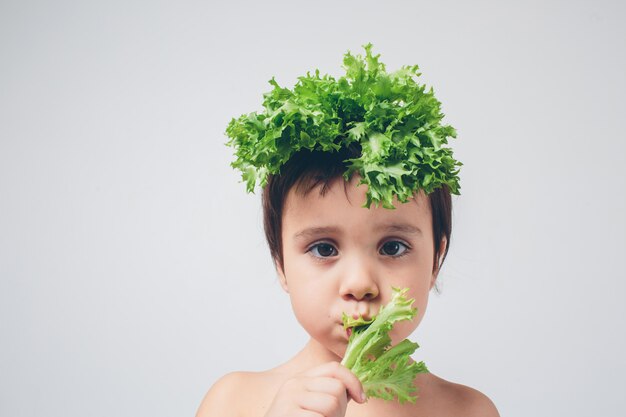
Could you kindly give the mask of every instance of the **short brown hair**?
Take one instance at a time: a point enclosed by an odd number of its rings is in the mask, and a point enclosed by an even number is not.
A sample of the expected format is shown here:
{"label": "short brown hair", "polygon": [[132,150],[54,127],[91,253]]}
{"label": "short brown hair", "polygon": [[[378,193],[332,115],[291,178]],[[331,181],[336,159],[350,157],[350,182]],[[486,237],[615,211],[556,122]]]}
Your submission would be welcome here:
{"label": "short brown hair", "polygon": [[[279,175],[270,175],[262,193],[263,218],[265,234],[272,258],[280,268],[284,270],[284,261],[282,247],[282,218],[285,200],[290,190],[294,187],[296,192],[303,196],[320,186],[320,195],[324,196],[334,181],[341,179],[346,169],[345,160],[358,157],[361,153],[360,146],[355,144],[348,148],[343,148],[338,152],[304,151],[296,152],[283,167]],[[432,220],[434,247],[433,272],[438,271],[441,267],[447,255],[451,234],[451,195],[449,189],[445,186],[435,190],[427,196],[430,204]],[[444,237],[447,243],[444,250],[441,243]]]}

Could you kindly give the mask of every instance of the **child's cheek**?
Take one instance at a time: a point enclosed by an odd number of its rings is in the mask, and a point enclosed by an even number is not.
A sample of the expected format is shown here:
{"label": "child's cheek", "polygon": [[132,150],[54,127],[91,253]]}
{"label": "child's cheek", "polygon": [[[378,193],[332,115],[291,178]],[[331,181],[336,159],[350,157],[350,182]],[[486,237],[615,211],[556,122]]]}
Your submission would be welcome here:
{"label": "child's cheek", "polygon": [[294,294],[292,297],[292,305],[294,313],[298,321],[305,330],[313,337],[318,337],[323,330],[324,327],[327,320],[324,316],[324,309],[314,295],[298,294]]}
{"label": "child's cheek", "polygon": [[418,309],[416,316],[410,321],[404,321],[395,323],[391,333],[392,341],[394,345],[409,337],[418,327],[424,317],[428,301],[428,296],[421,296],[416,294],[412,296],[415,300],[414,307]]}

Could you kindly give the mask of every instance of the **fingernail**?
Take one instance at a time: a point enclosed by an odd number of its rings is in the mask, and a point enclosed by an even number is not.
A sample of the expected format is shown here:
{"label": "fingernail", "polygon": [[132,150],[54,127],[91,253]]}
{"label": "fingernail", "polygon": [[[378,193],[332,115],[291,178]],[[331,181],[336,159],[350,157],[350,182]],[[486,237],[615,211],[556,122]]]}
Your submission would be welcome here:
{"label": "fingernail", "polygon": [[361,396],[361,400],[363,403],[367,401],[367,397],[364,391],[363,393],[362,391]]}

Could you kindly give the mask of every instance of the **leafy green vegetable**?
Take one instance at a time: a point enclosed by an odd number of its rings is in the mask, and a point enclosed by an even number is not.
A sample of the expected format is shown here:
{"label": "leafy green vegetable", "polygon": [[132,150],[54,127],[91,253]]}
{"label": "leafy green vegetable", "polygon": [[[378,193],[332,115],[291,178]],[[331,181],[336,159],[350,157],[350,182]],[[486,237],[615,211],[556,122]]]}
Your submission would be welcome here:
{"label": "leafy green vegetable", "polygon": [[393,209],[393,197],[404,203],[417,191],[424,190],[427,194],[446,184],[453,194],[459,194],[459,168],[462,164],[454,159],[450,148],[446,146],[448,138],[456,136],[455,128],[442,124],[441,104],[434,96],[432,88],[428,89],[415,80],[420,76],[417,65],[403,67],[395,72],[387,73],[384,64],[379,61],[379,55],[372,55],[372,44],[364,45],[365,57],[346,53],[342,62],[347,74],[337,79],[328,75],[320,76],[319,70],[300,77],[292,90],[280,87],[273,77],[269,82],[274,89],[264,95],[263,112],[246,114],[231,120],[226,130],[230,146],[235,148],[236,159],[231,165],[240,170],[249,192],[253,192],[256,185],[265,186],[268,174],[277,174],[294,153],[303,150],[334,152],[356,142],[361,148],[361,156],[347,161],[346,179],[356,172],[361,176],[360,183],[369,186],[364,207],[380,205]]}
{"label": "leafy green vegetable", "polygon": [[414,300],[405,298],[408,289],[394,289],[391,301],[380,309],[379,313],[371,320],[353,319],[343,314],[343,320],[344,328],[352,330],[342,364],[352,371],[360,380],[368,397],[377,397],[386,400],[397,398],[400,403],[409,402],[415,402],[416,397],[412,395],[417,389],[414,384],[417,373],[428,372],[424,362],[415,363],[410,357],[419,345],[406,339],[391,348],[391,339],[389,334],[395,322],[403,320],[411,320],[417,314],[417,308],[411,308]]}

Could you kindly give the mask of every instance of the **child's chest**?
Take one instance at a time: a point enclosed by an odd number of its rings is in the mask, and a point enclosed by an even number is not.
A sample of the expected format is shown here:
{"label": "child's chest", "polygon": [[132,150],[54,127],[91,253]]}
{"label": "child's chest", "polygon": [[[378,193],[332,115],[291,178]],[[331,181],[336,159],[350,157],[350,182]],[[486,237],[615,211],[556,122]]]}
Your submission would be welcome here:
{"label": "child's chest", "polygon": [[425,403],[407,404],[401,405],[395,402],[386,402],[374,399],[370,399],[367,403],[362,405],[352,402],[348,406],[345,417],[416,417],[425,416],[432,417],[436,416]]}
{"label": "child's chest", "polygon": [[[395,401],[386,402],[375,398],[370,398],[366,404],[359,404],[353,401],[349,401],[346,411],[345,417],[418,417],[422,416],[429,417],[437,417],[442,416],[449,417],[450,413],[443,412],[430,401],[424,398],[417,399],[415,404],[406,403],[402,405]],[[254,391],[254,399],[251,401],[246,401],[246,405],[241,415],[247,417],[257,417],[264,416],[270,407],[276,393],[276,388],[269,384],[270,387],[261,385]]]}
{"label": "child's chest", "polygon": [[[396,401],[385,401],[375,398],[371,398],[364,404],[359,404],[354,401],[348,403],[345,417],[448,417],[455,414],[451,408],[445,405],[451,403],[445,400],[445,393],[430,386],[422,386],[419,391],[420,395],[413,404],[409,403],[400,404]],[[257,417],[264,416],[270,407],[277,393],[284,381],[279,378],[266,378],[261,380],[254,381],[253,388],[244,390],[248,395],[238,405],[243,409],[241,415],[247,417]]]}

